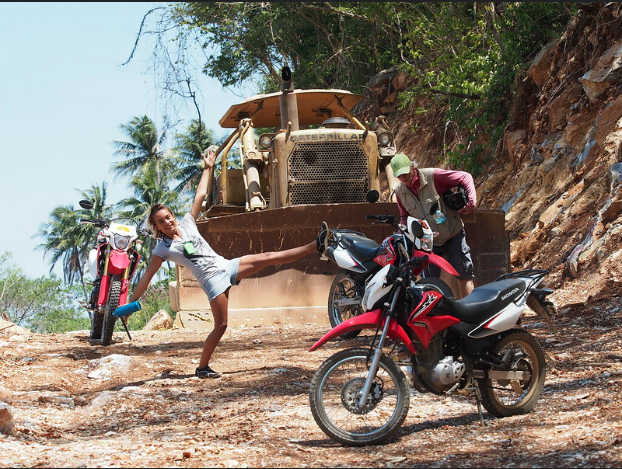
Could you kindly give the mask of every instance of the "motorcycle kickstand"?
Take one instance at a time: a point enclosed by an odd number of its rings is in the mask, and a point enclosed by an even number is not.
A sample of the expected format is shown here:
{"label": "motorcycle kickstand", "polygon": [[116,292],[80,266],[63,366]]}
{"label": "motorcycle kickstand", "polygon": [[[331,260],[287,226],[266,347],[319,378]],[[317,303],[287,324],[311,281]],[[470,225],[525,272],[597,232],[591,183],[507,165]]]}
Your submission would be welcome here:
{"label": "motorcycle kickstand", "polygon": [[128,329],[126,321],[126,318],[122,318],[121,321],[123,325],[128,336],[129,340],[132,340],[132,338]]}
{"label": "motorcycle kickstand", "polygon": [[475,392],[476,399],[480,421],[482,425],[482,426],[486,426],[486,424],[484,420],[483,415],[481,400],[481,394],[478,386],[474,386],[473,389]]}

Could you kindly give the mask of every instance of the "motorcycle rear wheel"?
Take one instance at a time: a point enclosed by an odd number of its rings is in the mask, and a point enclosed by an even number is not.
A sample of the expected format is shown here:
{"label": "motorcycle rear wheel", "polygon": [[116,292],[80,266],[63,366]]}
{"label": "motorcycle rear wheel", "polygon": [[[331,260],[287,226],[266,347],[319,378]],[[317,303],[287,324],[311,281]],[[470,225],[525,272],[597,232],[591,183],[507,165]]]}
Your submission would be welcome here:
{"label": "motorcycle rear wheel", "polygon": [[315,421],[325,434],[334,440],[348,446],[362,446],[379,444],[388,441],[398,432],[408,413],[410,400],[410,389],[407,379],[398,365],[386,355],[382,355],[379,366],[368,400],[363,408],[358,407],[358,397],[368,375],[369,348],[353,348],[340,351],[327,359],[316,372],[311,382],[310,391],[310,408]]}
{"label": "motorcycle rear wheel", "polygon": [[433,277],[426,277],[416,281],[417,285],[423,286],[425,290],[431,290],[436,291],[440,293],[445,297],[450,298],[454,298],[454,294],[450,286],[444,281],[439,278]]}
{"label": "motorcycle rear wheel", "polygon": [[[332,283],[329,291],[328,304],[328,314],[330,323],[332,328],[353,317],[360,315],[363,311],[361,306],[364,290],[364,286],[362,285],[346,271],[340,271],[336,276]],[[353,330],[340,336],[345,339],[351,339],[357,337],[361,330]]]}
{"label": "motorcycle rear wheel", "polygon": [[119,305],[120,294],[121,290],[121,276],[117,275],[113,275],[111,279],[110,288],[108,295],[108,299],[104,316],[103,325],[103,331],[101,341],[101,345],[106,346],[111,344],[116,321],[116,317],[112,315]]}
{"label": "motorcycle rear wheel", "polygon": [[[544,385],[546,369],[545,357],[537,340],[525,330],[513,329],[503,335],[501,339],[495,346],[491,354],[504,364],[498,366],[494,366],[486,372],[487,378],[478,382],[484,408],[493,415],[499,418],[522,414],[530,412],[539,398]],[[504,372],[516,373],[515,377],[503,377]]]}

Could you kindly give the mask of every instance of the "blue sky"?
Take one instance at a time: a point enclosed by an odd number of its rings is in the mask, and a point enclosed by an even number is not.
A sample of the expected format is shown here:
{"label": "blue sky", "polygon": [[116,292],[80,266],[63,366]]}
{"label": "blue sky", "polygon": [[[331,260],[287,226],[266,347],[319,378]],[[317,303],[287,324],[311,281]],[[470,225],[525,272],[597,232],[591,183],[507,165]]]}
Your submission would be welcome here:
{"label": "blue sky", "polygon": [[[143,16],[151,9],[166,4],[151,2],[78,2],[24,3],[0,2],[0,139],[0,160],[1,164],[0,205],[5,226],[0,232],[0,253],[11,252],[13,262],[32,278],[47,275],[51,266],[49,257],[35,247],[44,241],[34,236],[55,207],[72,205],[78,209],[79,192],[106,181],[108,185],[108,203],[114,203],[131,195],[125,186],[125,180],[113,178],[110,167],[116,159],[112,142],[129,140],[119,127],[137,116],[148,115],[158,126],[163,123],[165,112],[163,94],[156,88],[154,76],[148,72],[154,44],[144,41],[129,65],[121,66],[130,56]],[[218,127],[218,121],[229,107],[255,91],[249,86],[242,90],[224,90],[219,82],[201,75],[198,79],[204,123],[219,137],[229,132]],[[183,131],[190,119],[197,117],[189,105],[178,114],[183,119],[178,131]],[[60,267],[53,270],[60,277]]]}

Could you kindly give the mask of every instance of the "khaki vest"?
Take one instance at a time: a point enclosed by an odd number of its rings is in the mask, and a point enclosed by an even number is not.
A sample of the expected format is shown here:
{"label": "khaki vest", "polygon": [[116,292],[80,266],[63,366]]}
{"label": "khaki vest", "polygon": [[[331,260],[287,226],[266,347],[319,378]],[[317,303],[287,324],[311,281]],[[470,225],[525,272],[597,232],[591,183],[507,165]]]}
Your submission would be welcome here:
{"label": "khaki vest", "polygon": [[[419,176],[420,186],[418,199],[413,193],[405,184],[400,183],[395,187],[396,195],[409,214],[416,218],[426,220],[430,225],[432,230],[439,233],[434,238],[434,245],[438,246],[442,245],[462,230],[464,225],[458,212],[444,205],[442,198],[436,190],[433,180],[434,168],[424,168],[420,169],[415,169]],[[439,208],[446,216],[446,221],[441,224],[436,224],[433,215],[429,213],[432,206],[435,202],[438,202]]]}

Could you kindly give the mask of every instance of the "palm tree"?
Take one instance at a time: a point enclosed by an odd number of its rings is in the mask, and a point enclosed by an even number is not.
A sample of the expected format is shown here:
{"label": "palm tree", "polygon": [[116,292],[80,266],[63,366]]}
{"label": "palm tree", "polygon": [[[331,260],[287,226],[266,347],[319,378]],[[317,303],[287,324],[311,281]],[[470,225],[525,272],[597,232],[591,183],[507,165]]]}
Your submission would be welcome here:
{"label": "palm tree", "polygon": [[93,185],[88,189],[84,191],[79,191],[82,198],[89,200],[93,205],[93,209],[85,211],[85,217],[108,219],[112,218],[114,216],[113,207],[106,205],[107,191],[107,186],[106,182],[102,182],[100,186]]}
{"label": "palm tree", "polygon": [[44,256],[51,253],[51,261],[50,274],[58,261],[62,259],[64,282],[70,285],[74,283],[78,277],[83,286],[86,298],[87,294],[84,278],[84,265],[91,247],[89,243],[93,237],[92,226],[80,224],[80,219],[84,217],[71,206],[59,206],[54,208],[50,216],[50,222],[42,225],[37,235],[46,240],[36,248],[44,250]]}
{"label": "palm tree", "polygon": [[173,162],[168,153],[163,147],[166,137],[167,127],[160,133],[152,120],[146,116],[133,118],[129,123],[119,126],[131,140],[128,142],[114,141],[113,144],[116,148],[114,155],[121,156],[123,160],[113,163],[111,169],[118,176],[128,175],[133,176],[145,170],[149,166],[154,166],[158,182],[162,176],[173,168]]}
{"label": "palm tree", "polygon": [[174,173],[174,178],[179,181],[174,190],[181,192],[183,191],[190,192],[197,186],[201,176],[202,166],[202,162],[201,153],[208,147],[214,143],[212,130],[206,128],[204,124],[195,119],[190,124],[187,129],[185,134],[176,134],[177,168]]}
{"label": "palm tree", "polygon": [[42,224],[36,236],[42,237],[45,241],[36,248],[44,250],[44,255],[51,254],[50,274],[58,261],[62,259],[63,267],[63,278],[65,283],[71,285],[79,278],[87,300],[88,296],[84,275],[85,266],[88,260],[88,254],[92,247],[97,231],[93,225],[80,223],[80,219],[108,218],[112,216],[111,207],[105,206],[106,192],[106,183],[102,182],[101,186],[93,186],[85,191],[79,191],[82,197],[90,200],[94,206],[91,210],[80,209],[76,210],[71,206],[59,206],[52,210],[49,222]]}

